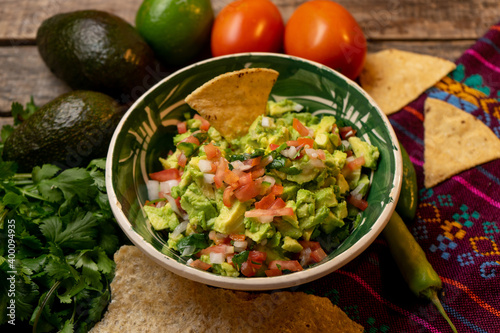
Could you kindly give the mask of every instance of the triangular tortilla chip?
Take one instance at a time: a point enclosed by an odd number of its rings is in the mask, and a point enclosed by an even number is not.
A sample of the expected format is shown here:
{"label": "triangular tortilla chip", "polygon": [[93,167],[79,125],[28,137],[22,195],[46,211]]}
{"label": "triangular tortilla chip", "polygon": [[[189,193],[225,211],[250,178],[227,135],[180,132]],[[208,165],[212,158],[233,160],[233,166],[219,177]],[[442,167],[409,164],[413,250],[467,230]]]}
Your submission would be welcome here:
{"label": "triangular tortilla chip", "polygon": [[426,90],[438,82],[457,66],[454,63],[444,59],[426,55],[392,49],[389,49],[367,55],[365,64],[360,77],[360,81],[361,85],[366,92],[373,97],[384,113],[388,115],[396,112],[418,97]]}
{"label": "triangular tortilla chip", "polygon": [[225,138],[230,140],[246,134],[253,121],[260,115],[265,113],[267,102],[272,88],[279,74],[276,70],[261,68],[249,68],[220,75],[202,85],[185,98],[186,103],[203,117],[209,121]]}
{"label": "triangular tortilla chip", "polygon": [[472,115],[461,110],[446,102],[428,97],[425,102],[424,137],[425,146],[424,157],[424,184],[426,188],[430,188],[454,175],[478,165],[500,158],[500,139],[483,123]]}

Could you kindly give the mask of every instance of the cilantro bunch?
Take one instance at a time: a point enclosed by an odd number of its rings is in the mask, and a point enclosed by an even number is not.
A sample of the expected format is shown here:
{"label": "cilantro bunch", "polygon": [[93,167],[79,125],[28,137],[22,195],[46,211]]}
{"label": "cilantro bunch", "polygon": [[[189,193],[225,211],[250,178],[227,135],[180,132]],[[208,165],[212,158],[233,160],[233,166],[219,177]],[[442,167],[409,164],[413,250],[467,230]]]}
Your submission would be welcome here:
{"label": "cilantro bunch", "polygon": [[34,168],[31,174],[16,174],[16,163],[0,160],[0,326],[15,328],[31,326],[33,332],[61,331],[66,332],[86,332],[100,319],[110,299],[109,285],[114,275],[115,264],[111,257],[125,239],[115,221],[106,195],[104,175],[105,159],[93,160],[88,167],[62,170],[52,164]]}

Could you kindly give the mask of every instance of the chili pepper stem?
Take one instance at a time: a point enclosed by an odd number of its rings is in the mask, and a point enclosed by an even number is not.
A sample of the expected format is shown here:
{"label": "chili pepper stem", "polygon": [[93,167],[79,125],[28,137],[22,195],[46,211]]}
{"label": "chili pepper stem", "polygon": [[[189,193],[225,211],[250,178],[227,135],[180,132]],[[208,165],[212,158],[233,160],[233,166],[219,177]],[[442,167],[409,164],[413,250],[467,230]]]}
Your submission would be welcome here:
{"label": "chili pepper stem", "polygon": [[435,306],[438,310],[438,311],[448,323],[452,329],[454,333],[458,333],[454,325],[448,316],[441,303],[438,297],[437,292],[437,291],[433,289],[429,289],[424,292],[426,298],[428,298]]}

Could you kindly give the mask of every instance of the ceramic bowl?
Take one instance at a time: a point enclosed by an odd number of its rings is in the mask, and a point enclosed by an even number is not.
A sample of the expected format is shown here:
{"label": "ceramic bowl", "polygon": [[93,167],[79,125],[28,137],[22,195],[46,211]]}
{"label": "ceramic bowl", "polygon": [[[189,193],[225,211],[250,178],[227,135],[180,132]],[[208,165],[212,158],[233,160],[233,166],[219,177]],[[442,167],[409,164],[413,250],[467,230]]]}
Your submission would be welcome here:
{"label": "ceramic bowl", "polygon": [[[140,97],[129,109],[119,124],[112,139],[107,159],[106,174],[106,184],[110,203],[118,223],[130,240],[154,261],[180,276],[216,287],[241,290],[268,290],[292,287],[320,278],[338,269],[356,257],[372,243],[385,226],[395,208],[401,187],[402,173],[401,156],[396,136],[387,118],[368,95],[355,83],[332,69],[317,63],[286,55],[265,53],[247,53],[208,59],[186,67],[168,76]],[[176,124],[185,112],[191,110],[183,99],[192,91],[217,75],[248,67],[271,68],[280,72],[269,99],[278,100],[285,97],[306,106],[315,115],[333,115],[358,131],[357,135],[379,148],[380,156],[377,170],[371,173],[372,185],[367,199],[369,206],[363,213],[361,223],[339,247],[328,255],[321,263],[302,271],[275,277],[227,277],[196,269],[186,265],[184,260],[167,248],[165,239],[151,227],[142,208],[147,198],[146,182],[150,173],[162,169],[158,159],[166,155],[169,150],[174,150],[172,139],[176,132]]]}

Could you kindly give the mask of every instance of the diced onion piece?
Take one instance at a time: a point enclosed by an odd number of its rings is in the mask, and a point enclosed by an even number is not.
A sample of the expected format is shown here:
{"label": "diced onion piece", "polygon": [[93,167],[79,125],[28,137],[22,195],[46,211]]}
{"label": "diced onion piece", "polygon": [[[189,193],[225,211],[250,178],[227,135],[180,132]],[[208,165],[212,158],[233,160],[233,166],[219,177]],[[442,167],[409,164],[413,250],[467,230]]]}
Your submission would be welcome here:
{"label": "diced onion piece", "polygon": [[193,246],[189,245],[191,246],[186,246],[183,251],[181,255],[182,256],[190,256],[195,253],[196,248],[197,247]]}
{"label": "diced onion piece", "polygon": [[148,196],[149,200],[155,200],[159,198],[159,182],[154,180],[148,180],[146,185],[147,187],[148,192]]}
{"label": "diced onion piece", "polygon": [[175,238],[176,237],[182,233],[186,230],[189,222],[187,221],[183,221],[175,228],[170,236]]}
{"label": "diced onion piece", "polygon": [[318,158],[318,154],[316,150],[315,149],[307,148],[306,147],[305,151],[308,156],[314,159],[317,159]]}
{"label": "diced onion piece", "polygon": [[297,151],[296,147],[292,146],[290,146],[290,147],[281,151],[281,154],[286,157],[292,159],[296,156],[297,152]]}
{"label": "diced onion piece", "polygon": [[303,105],[296,103],[294,103],[293,108],[294,111],[298,112],[302,110],[304,108]]}
{"label": "diced onion piece", "polygon": [[311,159],[309,162],[313,167],[318,168],[325,168],[325,165],[323,161],[318,159]]}
{"label": "diced onion piece", "polygon": [[271,155],[267,155],[267,156],[261,159],[260,164],[261,167],[264,167],[271,163],[273,161],[273,157]]}
{"label": "diced onion piece", "polygon": [[271,188],[274,184],[275,186],[276,181],[275,178],[267,175],[266,175],[262,177],[262,181],[265,182],[269,183]]}
{"label": "diced onion piece", "polygon": [[209,255],[210,257],[210,262],[213,264],[222,264],[225,260],[226,255],[222,253],[211,252]]}
{"label": "diced onion piece", "polygon": [[213,184],[215,181],[215,174],[211,174],[205,173],[207,174],[203,174],[203,176],[205,183],[209,184]]}
{"label": "diced onion piece", "polygon": [[345,140],[342,140],[341,143],[343,147],[344,150],[348,150],[350,146],[350,145],[349,141]]}
{"label": "diced onion piece", "polygon": [[171,191],[172,187],[180,185],[178,180],[167,180],[169,181],[160,182],[160,186],[159,191],[165,193],[171,193]]}
{"label": "diced onion piece", "polygon": [[234,247],[234,251],[239,252],[243,251],[247,248],[248,244],[248,242],[246,241],[234,241],[233,243]]}
{"label": "diced onion piece", "polygon": [[236,160],[232,162],[231,161],[231,166],[232,165],[234,169],[242,171],[245,171],[250,169],[254,166],[250,164],[246,164],[241,161],[237,160]]}
{"label": "diced onion piece", "polygon": [[262,127],[268,128],[272,126],[274,123],[273,119],[268,117],[263,117],[261,123]]}
{"label": "diced onion piece", "polygon": [[202,159],[198,161],[198,166],[201,172],[205,172],[203,173],[210,172],[212,169],[212,162],[207,160]]}
{"label": "diced onion piece", "polygon": [[170,203],[171,207],[176,214],[180,216],[182,216],[182,214],[179,209],[175,200],[171,195],[167,194],[166,193],[165,197],[168,201]]}
{"label": "diced onion piece", "polygon": [[305,248],[300,252],[299,257],[299,261],[301,266],[305,266],[309,264],[311,252],[312,252],[311,248],[307,247],[309,248]]}

